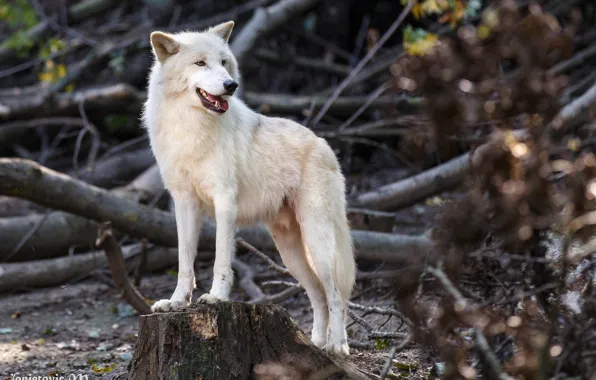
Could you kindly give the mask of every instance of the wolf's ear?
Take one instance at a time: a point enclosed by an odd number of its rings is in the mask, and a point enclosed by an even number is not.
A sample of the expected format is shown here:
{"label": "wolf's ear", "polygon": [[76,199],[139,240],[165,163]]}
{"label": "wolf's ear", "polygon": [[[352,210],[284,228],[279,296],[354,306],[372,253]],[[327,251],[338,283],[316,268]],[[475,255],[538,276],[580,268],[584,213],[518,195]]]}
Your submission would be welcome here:
{"label": "wolf's ear", "polygon": [[169,57],[179,52],[180,47],[179,43],[170,35],[160,32],[156,31],[156,32],[151,33],[150,39],[153,49],[154,53],[160,62],[162,62]]}
{"label": "wolf's ear", "polygon": [[228,42],[233,28],[234,26],[234,21],[228,21],[215,26],[209,29],[209,32],[214,33],[221,37],[227,42]]}

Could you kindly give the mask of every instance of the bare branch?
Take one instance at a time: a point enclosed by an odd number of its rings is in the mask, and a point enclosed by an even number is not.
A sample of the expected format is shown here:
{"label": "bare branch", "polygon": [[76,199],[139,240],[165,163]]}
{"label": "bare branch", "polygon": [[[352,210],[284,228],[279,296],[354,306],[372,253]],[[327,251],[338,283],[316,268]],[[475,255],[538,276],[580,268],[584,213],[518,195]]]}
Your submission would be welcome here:
{"label": "bare branch", "polygon": [[172,215],[163,211],[142,206],[119,197],[107,191],[86,184],[27,160],[2,158],[0,162],[0,193],[34,201],[47,207],[55,208],[89,218],[100,222],[111,221],[116,228],[136,237],[147,237],[154,242],[168,246],[173,246],[177,244],[175,221]]}
{"label": "bare branch", "polygon": [[291,275],[288,269],[277,264],[270,258],[265,254],[241,238],[237,238],[237,243],[259,257],[267,263],[269,268],[275,270],[280,273],[284,275]]}
{"label": "bare branch", "polygon": [[254,281],[254,271],[249,265],[244,263],[237,259],[232,262],[232,266],[240,275],[240,279],[239,284],[241,287],[251,299],[252,302],[255,302],[265,297],[265,295],[262,291],[256,284]]}
{"label": "bare branch", "polygon": [[130,282],[128,278],[126,267],[121,247],[114,237],[109,223],[105,223],[99,227],[98,236],[96,242],[96,246],[104,250],[112,275],[116,288],[120,293],[121,297],[125,300],[141,315],[150,314],[151,310],[149,306],[144,300],[144,298]]}
{"label": "bare branch", "polygon": [[381,372],[380,379],[380,380],[384,380],[386,378],[393,363],[393,359],[394,359],[397,352],[405,347],[410,342],[412,338],[412,334],[407,334],[409,335],[405,338],[403,340],[399,345],[392,347],[386,362]]}
{"label": "bare branch", "polygon": [[587,90],[584,94],[574,100],[563,108],[559,113],[556,119],[555,118],[555,123],[564,123],[570,121],[576,117],[595,103],[596,103],[596,83],[591,88]]}
{"label": "bare branch", "polygon": [[348,85],[364,67],[372,58],[376,53],[394,33],[399,27],[417,1],[418,0],[412,0],[399,16],[379,40],[368,52],[365,56],[352,71],[348,77],[343,80],[312,121],[313,125],[317,125],[322,118],[343,91]]}
{"label": "bare branch", "polygon": [[256,9],[252,17],[246,25],[241,31],[232,41],[231,48],[238,61],[243,61],[248,53],[253,49],[258,39],[262,36],[281,26],[293,17],[305,11],[315,5],[320,0],[282,0],[266,8],[260,8]]}
{"label": "bare branch", "polygon": [[[459,312],[464,312],[477,309],[476,307],[470,304],[461,293],[449,279],[445,273],[440,268],[428,267],[427,271],[437,278],[441,283],[445,289],[456,301],[455,309]],[[498,360],[489,345],[482,331],[478,328],[474,328],[476,339],[476,345],[482,353],[494,374],[501,380],[513,380],[513,378],[504,373]]]}

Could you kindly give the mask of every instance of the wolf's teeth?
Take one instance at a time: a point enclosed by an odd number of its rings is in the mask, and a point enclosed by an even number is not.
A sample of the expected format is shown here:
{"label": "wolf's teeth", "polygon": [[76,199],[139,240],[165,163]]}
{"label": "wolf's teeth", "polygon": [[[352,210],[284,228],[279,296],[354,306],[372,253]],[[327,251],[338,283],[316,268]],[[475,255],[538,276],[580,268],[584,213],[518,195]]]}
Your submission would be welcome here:
{"label": "wolf's teeth", "polygon": [[216,108],[220,108],[220,105],[218,101],[217,102],[216,100],[215,105]]}

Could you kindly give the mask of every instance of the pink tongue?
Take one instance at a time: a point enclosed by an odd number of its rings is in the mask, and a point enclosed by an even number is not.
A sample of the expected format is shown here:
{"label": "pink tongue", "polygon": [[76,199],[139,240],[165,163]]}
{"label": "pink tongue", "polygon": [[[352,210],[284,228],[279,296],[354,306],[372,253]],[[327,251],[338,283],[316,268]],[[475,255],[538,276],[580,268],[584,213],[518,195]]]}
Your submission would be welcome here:
{"label": "pink tongue", "polygon": [[212,95],[207,93],[207,99],[213,103],[218,102],[219,104],[219,108],[225,111],[227,111],[229,106],[227,101],[222,98],[218,96],[214,96]]}

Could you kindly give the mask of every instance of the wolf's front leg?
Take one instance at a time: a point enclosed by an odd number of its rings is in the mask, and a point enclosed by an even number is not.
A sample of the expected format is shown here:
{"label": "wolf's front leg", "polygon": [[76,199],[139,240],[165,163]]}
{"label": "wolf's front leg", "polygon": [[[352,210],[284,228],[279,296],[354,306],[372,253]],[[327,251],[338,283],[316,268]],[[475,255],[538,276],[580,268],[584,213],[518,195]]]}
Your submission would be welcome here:
{"label": "wolf's front leg", "polygon": [[174,292],[170,299],[161,300],[155,303],[152,307],[152,312],[165,311],[173,311],[182,309],[190,304],[192,293],[195,287],[194,262],[197,252],[199,236],[203,220],[201,205],[191,193],[172,192],[172,197],[174,201],[178,240],[179,260],[178,281]]}
{"label": "wolf's front leg", "polygon": [[233,273],[231,264],[235,253],[235,237],[237,210],[235,194],[222,194],[214,198],[216,225],[216,250],[215,261],[213,271],[213,282],[210,292],[201,296],[198,302],[211,304],[228,300],[233,282]]}

